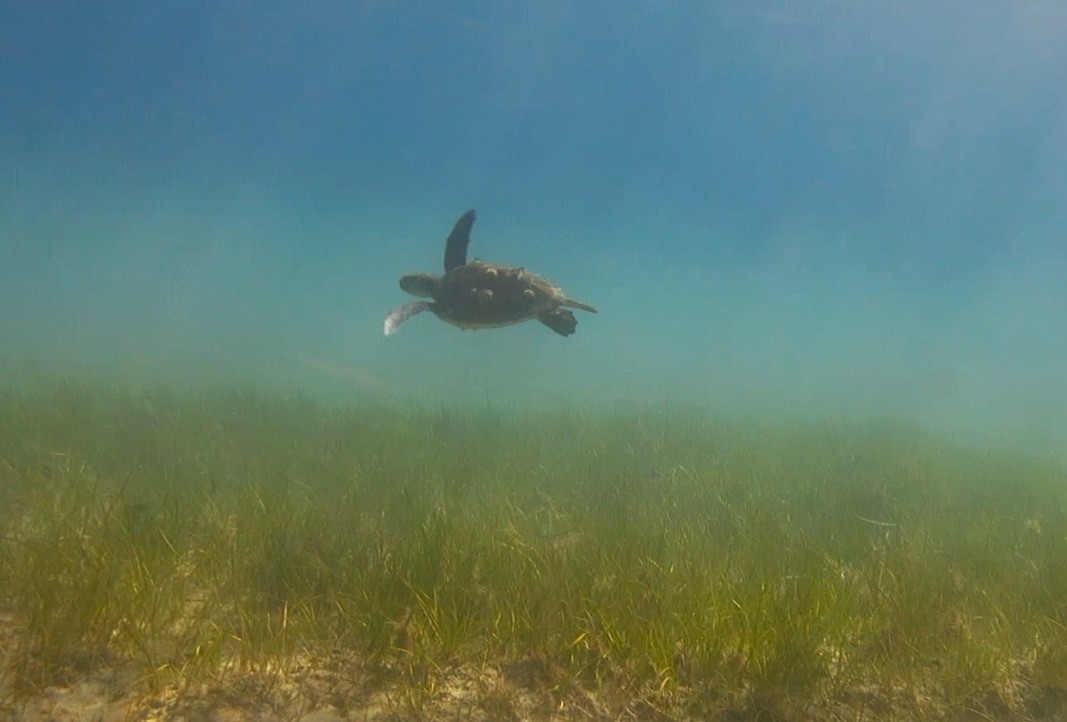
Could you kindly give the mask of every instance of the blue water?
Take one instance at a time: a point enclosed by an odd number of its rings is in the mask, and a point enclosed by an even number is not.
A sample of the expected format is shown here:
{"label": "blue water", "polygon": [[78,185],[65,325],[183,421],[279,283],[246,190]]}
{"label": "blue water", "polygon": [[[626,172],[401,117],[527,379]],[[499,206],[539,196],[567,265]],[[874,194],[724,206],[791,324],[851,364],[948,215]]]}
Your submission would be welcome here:
{"label": "blue water", "polygon": [[[631,2],[360,2],[94,3],[9,0],[0,7],[0,359],[7,376],[46,370],[175,383],[243,383],[441,403],[484,402],[506,409],[543,405],[677,401],[758,413],[892,415],[952,433],[1055,450],[1067,447],[1067,8],[1059,3]],[[439,270],[445,237],[458,214],[477,207],[471,254],[540,271],[602,312],[580,316],[577,335],[564,339],[535,323],[499,330],[462,333],[424,313],[384,339],[381,318],[405,298],[396,281],[404,272]]]}

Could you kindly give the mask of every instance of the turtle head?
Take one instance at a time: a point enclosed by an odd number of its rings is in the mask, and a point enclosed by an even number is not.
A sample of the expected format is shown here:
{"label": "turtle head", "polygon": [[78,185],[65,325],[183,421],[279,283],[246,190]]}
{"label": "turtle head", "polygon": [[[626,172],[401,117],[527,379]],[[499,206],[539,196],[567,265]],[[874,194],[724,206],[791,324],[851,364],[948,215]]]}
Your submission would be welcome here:
{"label": "turtle head", "polygon": [[429,273],[418,273],[403,276],[400,280],[400,286],[402,290],[412,295],[419,297],[423,297],[436,298],[439,294],[442,284],[442,278],[437,275]]}

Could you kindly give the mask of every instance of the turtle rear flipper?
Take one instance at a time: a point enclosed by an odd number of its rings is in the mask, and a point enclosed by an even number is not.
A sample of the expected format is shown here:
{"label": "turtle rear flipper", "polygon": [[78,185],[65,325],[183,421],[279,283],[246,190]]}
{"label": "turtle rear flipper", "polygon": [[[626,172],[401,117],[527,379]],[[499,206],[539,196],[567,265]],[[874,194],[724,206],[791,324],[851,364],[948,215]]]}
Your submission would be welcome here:
{"label": "turtle rear flipper", "polygon": [[402,305],[392,310],[387,316],[384,321],[383,326],[384,335],[389,336],[395,334],[399,325],[408,319],[430,308],[430,304],[422,301],[417,301]]}
{"label": "turtle rear flipper", "polygon": [[577,321],[573,313],[567,309],[561,308],[557,308],[552,311],[544,313],[538,316],[539,321],[558,334],[564,336],[568,336],[572,334],[576,331]]}

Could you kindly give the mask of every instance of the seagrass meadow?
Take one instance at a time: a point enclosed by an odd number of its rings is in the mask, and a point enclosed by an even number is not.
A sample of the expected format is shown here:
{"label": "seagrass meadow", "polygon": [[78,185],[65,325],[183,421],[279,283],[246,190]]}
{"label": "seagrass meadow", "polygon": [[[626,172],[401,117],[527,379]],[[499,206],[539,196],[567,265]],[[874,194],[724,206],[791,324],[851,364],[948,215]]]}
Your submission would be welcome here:
{"label": "seagrass meadow", "polygon": [[460,411],[365,402],[340,404],[250,390],[123,390],[115,386],[62,382],[7,389],[0,397],[0,626],[3,708],[12,718],[61,708],[57,688],[96,695],[97,719],[401,719],[1050,720],[1067,713],[1067,473],[1055,463],[960,447],[913,428],[887,423],[756,423],[664,406],[592,411]]}
{"label": "seagrass meadow", "polygon": [[[24,2],[0,1],[0,722],[1062,722],[1067,719],[1067,29],[1067,3],[609,0]],[[598,312],[574,313],[540,279]]]}

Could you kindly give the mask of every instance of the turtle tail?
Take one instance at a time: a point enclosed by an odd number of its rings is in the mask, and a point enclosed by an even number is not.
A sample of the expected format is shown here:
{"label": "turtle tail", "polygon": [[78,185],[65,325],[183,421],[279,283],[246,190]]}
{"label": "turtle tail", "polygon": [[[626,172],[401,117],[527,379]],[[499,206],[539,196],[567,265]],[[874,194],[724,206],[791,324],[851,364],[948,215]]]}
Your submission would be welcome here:
{"label": "turtle tail", "polygon": [[598,312],[596,308],[569,298],[567,298],[563,301],[563,305],[568,307],[577,309],[596,314]]}

